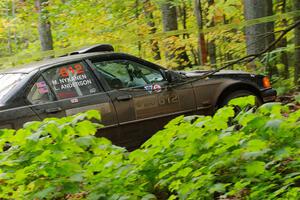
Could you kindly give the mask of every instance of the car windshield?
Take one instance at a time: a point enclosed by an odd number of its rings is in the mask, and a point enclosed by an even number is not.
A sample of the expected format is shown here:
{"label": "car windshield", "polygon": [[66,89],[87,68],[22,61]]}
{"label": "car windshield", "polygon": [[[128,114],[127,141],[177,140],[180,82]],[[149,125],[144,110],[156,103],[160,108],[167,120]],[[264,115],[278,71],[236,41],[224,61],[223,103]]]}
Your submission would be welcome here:
{"label": "car windshield", "polygon": [[23,79],[25,75],[23,74],[0,74],[0,101],[2,104],[5,98],[12,89],[17,86],[19,82]]}

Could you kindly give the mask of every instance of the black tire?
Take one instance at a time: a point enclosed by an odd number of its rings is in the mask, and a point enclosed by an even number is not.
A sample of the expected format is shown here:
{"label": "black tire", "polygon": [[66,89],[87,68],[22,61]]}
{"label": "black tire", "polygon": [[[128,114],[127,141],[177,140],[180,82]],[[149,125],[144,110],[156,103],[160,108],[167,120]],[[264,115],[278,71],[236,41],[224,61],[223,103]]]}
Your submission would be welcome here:
{"label": "black tire", "polygon": [[256,97],[256,106],[258,107],[263,104],[263,102],[261,98],[262,97],[260,97],[252,92],[247,90],[239,90],[235,91],[226,96],[222,102],[221,101],[220,107],[222,107],[226,105],[230,102],[230,100],[241,97],[252,95]]}

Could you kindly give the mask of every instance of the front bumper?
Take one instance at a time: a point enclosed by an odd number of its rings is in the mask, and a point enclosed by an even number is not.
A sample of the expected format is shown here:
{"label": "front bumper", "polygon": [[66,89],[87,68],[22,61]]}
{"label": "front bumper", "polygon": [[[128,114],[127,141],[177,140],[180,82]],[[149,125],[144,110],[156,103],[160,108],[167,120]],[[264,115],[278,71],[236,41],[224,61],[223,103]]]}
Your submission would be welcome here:
{"label": "front bumper", "polygon": [[275,90],[276,89],[271,88],[267,89],[261,90],[261,95],[264,103],[271,102],[275,101],[277,96],[277,91]]}

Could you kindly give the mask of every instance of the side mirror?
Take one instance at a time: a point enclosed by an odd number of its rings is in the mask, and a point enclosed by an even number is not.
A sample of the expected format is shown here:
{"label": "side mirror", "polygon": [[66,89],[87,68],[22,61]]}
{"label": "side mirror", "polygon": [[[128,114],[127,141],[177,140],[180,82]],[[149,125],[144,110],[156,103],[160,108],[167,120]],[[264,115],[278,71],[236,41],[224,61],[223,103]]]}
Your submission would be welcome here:
{"label": "side mirror", "polygon": [[182,79],[181,75],[178,73],[174,71],[170,70],[166,70],[165,73],[166,78],[169,83],[180,82]]}

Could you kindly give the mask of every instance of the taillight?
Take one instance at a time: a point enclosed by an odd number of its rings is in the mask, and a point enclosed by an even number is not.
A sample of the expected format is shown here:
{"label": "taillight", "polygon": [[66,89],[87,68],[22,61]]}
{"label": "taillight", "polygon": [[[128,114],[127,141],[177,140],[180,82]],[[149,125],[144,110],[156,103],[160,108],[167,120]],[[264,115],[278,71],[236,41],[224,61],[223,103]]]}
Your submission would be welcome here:
{"label": "taillight", "polygon": [[265,88],[271,88],[271,86],[270,79],[268,77],[264,77],[262,80],[263,86]]}

